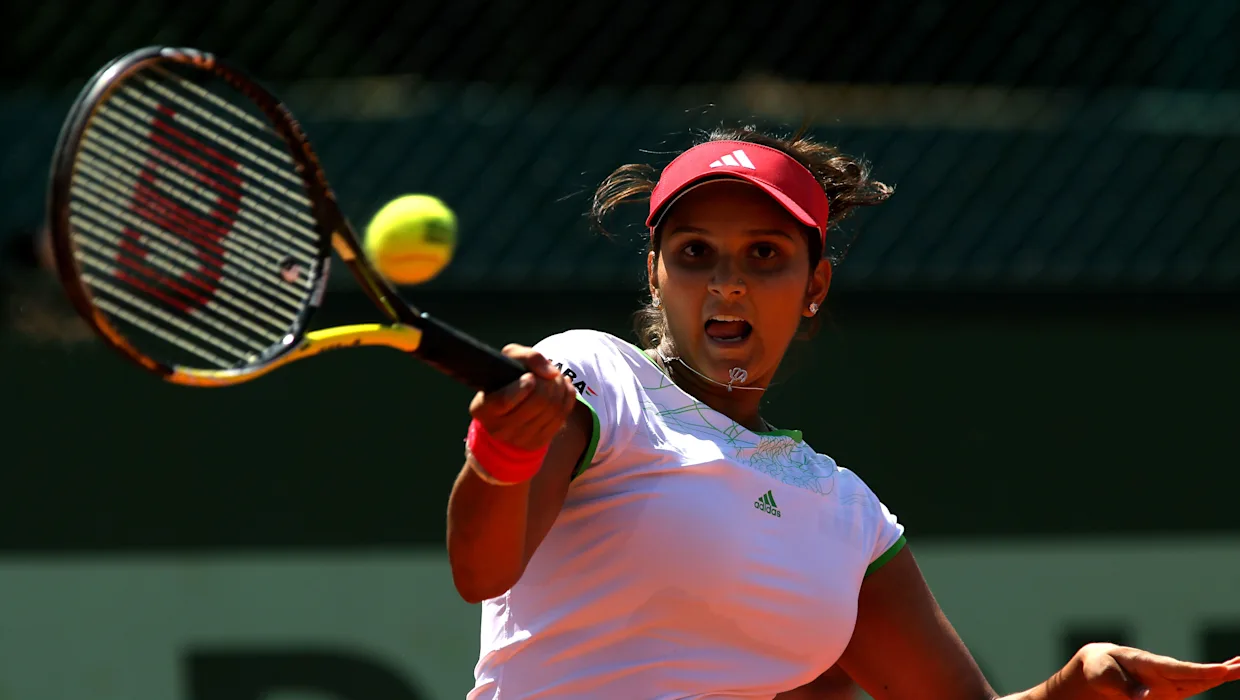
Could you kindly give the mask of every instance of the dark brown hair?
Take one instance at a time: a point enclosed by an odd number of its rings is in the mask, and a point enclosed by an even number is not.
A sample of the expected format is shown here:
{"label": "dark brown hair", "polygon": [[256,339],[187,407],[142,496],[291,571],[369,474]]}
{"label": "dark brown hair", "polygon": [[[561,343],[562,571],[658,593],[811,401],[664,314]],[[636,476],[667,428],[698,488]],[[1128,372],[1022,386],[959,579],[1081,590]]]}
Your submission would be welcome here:
{"label": "dark brown hair", "polygon": [[[807,136],[804,129],[788,137],[780,137],[758,131],[754,126],[737,128],[719,128],[707,133],[694,144],[724,140],[748,141],[777,149],[791,156],[813,173],[828,197],[830,210],[825,247],[814,229],[805,228],[810,254],[810,273],[824,255],[834,267],[841,263],[855,237],[841,232],[837,226],[858,207],[879,205],[893,193],[893,187],[870,178],[869,165],[861,160],[841,153],[836,147],[818,142]],[[621,205],[633,202],[648,202],[659,173],[649,164],[627,164],[618,168],[602,181],[594,195],[591,213],[594,226],[605,235],[609,235],[603,221]],[[666,324],[662,310],[647,304],[635,314],[635,332],[645,348],[654,348],[666,334]],[[661,231],[656,229],[649,247],[658,255]],[[800,337],[812,336],[817,327],[815,317]]]}

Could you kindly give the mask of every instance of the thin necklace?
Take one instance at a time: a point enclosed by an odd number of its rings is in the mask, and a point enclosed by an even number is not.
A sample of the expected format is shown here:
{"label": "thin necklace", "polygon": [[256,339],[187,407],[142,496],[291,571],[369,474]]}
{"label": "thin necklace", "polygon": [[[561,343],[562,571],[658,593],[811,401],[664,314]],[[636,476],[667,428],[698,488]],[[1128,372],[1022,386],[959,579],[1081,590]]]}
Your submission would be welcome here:
{"label": "thin necklace", "polygon": [[[660,347],[656,347],[655,352],[662,363],[665,371],[670,377],[672,373],[671,362],[676,361],[703,379],[718,386],[726,388],[730,393],[733,388],[745,390],[765,391],[766,387],[759,387],[733,386],[732,382],[724,384],[709,377],[698,371],[679,357],[669,357],[665,355]],[[747,374],[743,368],[734,368],[730,373],[731,381],[745,381]],[[758,416],[763,426],[760,432],[767,432],[777,430],[764,417]]]}
{"label": "thin necklace", "polygon": [[767,387],[751,387],[734,384],[738,382],[744,382],[749,378],[745,369],[738,367],[732,368],[729,372],[730,381],[725,384],[712,379],[694,368],[678,356],[670,358],[663,353],[661,347],[656,347],[655,350],[670,375],[671,371],[670,363],[674,361],[678,362],[683,366],[701,378],[717,386],[723,387],[730,393],[733,389],[759,391],[765,391]]}

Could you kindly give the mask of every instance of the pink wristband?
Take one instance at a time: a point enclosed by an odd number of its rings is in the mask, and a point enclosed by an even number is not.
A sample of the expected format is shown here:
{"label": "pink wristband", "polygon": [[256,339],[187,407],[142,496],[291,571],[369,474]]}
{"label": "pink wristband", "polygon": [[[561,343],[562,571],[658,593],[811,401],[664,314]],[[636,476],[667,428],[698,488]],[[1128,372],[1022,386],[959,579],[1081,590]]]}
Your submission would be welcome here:
{"label": "pink wristband", "polygon": [[466,446],[472,456],[472,464],[475,470],[484,480],[497,485],[514,485],[530,480],[540,469],[550,445],[534,450],[529,450],[516,447],[498,440],[487,432],[480,422],[475,419],[470,424],[466,440]]}

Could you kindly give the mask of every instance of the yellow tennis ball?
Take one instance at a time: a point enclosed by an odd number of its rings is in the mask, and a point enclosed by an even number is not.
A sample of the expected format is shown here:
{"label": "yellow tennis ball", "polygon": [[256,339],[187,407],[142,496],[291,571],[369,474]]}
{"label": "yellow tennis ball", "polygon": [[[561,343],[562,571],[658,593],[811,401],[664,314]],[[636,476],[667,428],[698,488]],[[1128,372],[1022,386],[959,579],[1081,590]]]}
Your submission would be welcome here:
{"label": "yellow tennis ball", "polygon": [[368,256],[382,275],[395,284],[418,284],[432,279],[450,262],[455,248],[457,225],[455,214],[443,201],[431,195],[415,194],[402,196],[389,202],[378,211],[367,226],[364,239],[364,247]]}

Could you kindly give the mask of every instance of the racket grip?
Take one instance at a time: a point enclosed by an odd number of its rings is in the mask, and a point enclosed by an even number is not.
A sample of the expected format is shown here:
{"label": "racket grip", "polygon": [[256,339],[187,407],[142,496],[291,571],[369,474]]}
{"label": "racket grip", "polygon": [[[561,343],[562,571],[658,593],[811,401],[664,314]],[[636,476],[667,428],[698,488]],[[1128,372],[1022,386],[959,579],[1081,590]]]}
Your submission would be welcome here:
{"label": "racket grip", "polygon": [[495,349],[423,312],[419,316],[418,326],[424,334],[415,355],[450,377],[472,388],[486,392],[495,391],[517,380],[527,371],[524,366]]}

